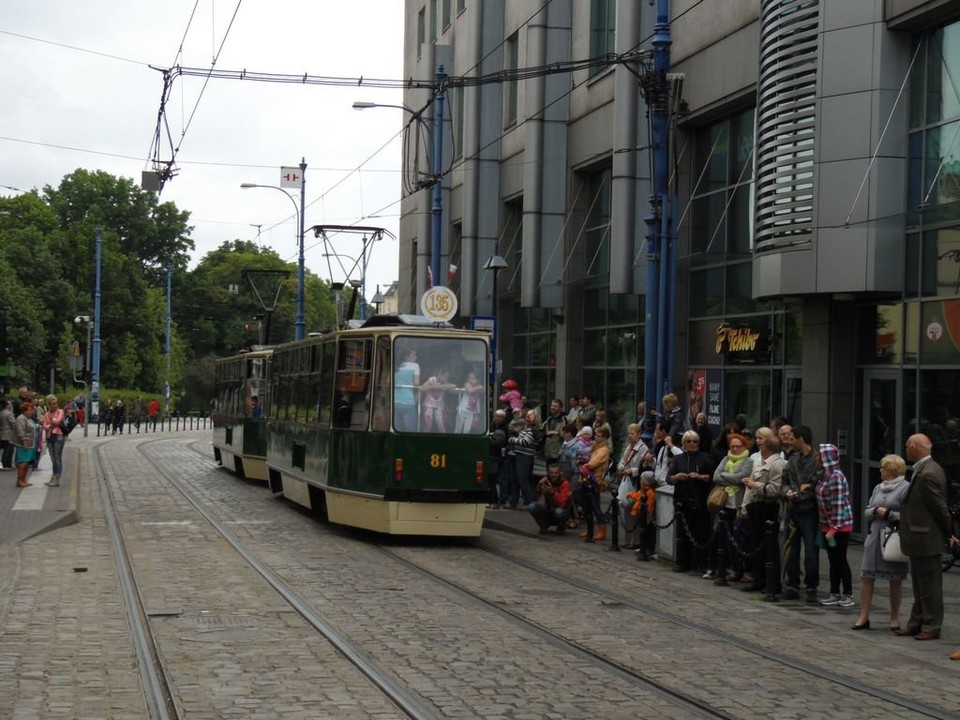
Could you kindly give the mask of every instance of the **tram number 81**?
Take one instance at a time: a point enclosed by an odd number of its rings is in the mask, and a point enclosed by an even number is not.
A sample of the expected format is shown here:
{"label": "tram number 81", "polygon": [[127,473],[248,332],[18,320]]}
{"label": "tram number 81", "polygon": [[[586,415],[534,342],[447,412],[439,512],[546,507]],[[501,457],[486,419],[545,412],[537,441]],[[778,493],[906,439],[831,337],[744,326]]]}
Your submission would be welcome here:
{"label": "tram number 81", "polygon": [[447,458],[446,454],[439,454],[435,453],[430,455],[430,467],[436,469],[443,469],[447,467]]}

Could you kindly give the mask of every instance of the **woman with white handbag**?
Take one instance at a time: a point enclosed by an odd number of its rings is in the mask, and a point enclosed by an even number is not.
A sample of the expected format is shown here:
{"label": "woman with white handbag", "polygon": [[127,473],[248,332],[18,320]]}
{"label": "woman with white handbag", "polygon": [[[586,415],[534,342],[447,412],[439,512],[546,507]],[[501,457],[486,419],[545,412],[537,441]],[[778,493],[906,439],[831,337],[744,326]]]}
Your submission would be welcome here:
{"label": "woman with white handbag", "polygon": [[[899,521],[901,503],[909,487],[905,478],[906,462],[898,455],[886,455],[880,462],[881,483],[875,486],[865,511],[865,519],[869,524],[869,534],[864,544],[860,590],[860,614],[852,630],[865,630],[870,628],[869,613],[876,579],[887,579],[890,584],[890,629],[894,631],[900,628],[898,617],[902,594],[902,582],[908,571],[908,562],[894,562],[884,559],[884,544],[890,544],[891,524]],[[892,546],[887,549],[886,557],[891,557]],[[893,542],[898,542],[900,537],[894,537]]]}

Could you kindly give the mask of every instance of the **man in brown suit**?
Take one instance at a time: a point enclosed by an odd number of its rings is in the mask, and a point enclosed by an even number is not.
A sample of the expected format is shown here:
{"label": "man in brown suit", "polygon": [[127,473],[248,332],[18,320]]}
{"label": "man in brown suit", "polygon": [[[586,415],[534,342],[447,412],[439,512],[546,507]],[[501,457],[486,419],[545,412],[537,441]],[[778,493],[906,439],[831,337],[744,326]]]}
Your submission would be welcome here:
{"label": "man in brown suit", "polygon": [[907,457],[913,464],[913,475],[900,511],[900,537],[903,551],[909,557],[914,599],[907,627],[895,631],[900,636],[913,636],[917,640],[939,640],[944,610],[942,587],[942,555],[945,539],[949,537],[952,544],[958,540],[951,535],[951,522],[946,499],[946,479],[942,467],[930,457],[932,443],[926,435],[916,434],[909,438],[906,445]]}

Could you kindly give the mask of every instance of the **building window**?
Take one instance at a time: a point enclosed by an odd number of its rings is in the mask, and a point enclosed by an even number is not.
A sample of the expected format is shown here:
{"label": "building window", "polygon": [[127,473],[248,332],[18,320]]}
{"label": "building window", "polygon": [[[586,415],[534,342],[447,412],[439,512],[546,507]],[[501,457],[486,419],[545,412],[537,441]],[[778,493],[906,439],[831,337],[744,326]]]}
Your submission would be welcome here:
{"label": "building window", "polygon": [[[592,58],[615,52],[616,32],[616,11],[617,5],[616,0],[592,0],[591,7],[591,21],[590,54]],[[606,66],[594,66],[590,72],[591,76],[595,75],[604,70]]]}
{"label": "building window", "polygon": [[555,368],[556,346],[556,324],[552,315],[552,310],[544,308],[524,308],[513,306],[513,330],[511,334],[513,361],[513,378],[520,384],[521,390],[528,398],[530,402],[538,405],[542,416],[556,393],[556,373]]}
{"label": "building window", "polygon": [[438,34],[438,0],[431,0],[430,7],[430,42],[436,42]]}
{"label": "building window", "polygon": [[644,339],[643,326],[640,321],[645,302],[643,296],[611,294],[606,286],[585,289],[583,296],[583,386],[581,391],[592,395],[598,406],[606,409],[617,443],[625,437],[626,425],[636,420],[635,407],[643,392],[643,357]]}
{"label": "building window", "polygon": [[584,178],[587,207],[586,223],[584,227],[584,278],[604,279],[609,276],[610,233],[612,196],[611,191],[611,171],[609,167],[588,175]]}
{"label": "building window", "polygon": [[[513,126],[517,122],[519,84],[515,79],[504,83],[504,127]],[[518,34],[514,33],[507,40],[505,44],[504,63],[504,71],[508,74],[515,72],[518,68],[519,58],[519,47]]]}
{"label": "building window", "polygon": [[690,317],[715,317],[760,311],[767,307],[765,303],[752,300],[752,255],[755,237],[754,219],[754,110],[750,109],[699,130],[694,139],[692,177],[695,183],[692,193],[689,231],[690,263],[693,268],[690,274]]}
{"label": "building window", "polygon": [[917,41],[921,44],[911,79],[911,91],[908,186],[908,223],[913,225],[960,221],[960,95],[957,82],[960,71],[960,21],[918,37]]}
{"label": "building window", "polygon": [[520,287],[515,280],[521,276],[522,264],[522,236],[523,202],[521,197],[504,203],[504,224],[499,243],[500,254],[506,261],[508,266],[506,272],[502,273],[505,277],[499,279],[499,289],[505,293],[518,292]]}
{"label": "building window", "polygon": [[426,36],[426,7],[420,9],[417,21],[417,58],[419,59],[422,54],[422,47],[425,42]]}
{"label": "building window", "polygon": [[457,0],[457,6],[456,4],[458,14],[464,11],[466,6],[466,0]]}
{"label": "building window", "polygon": [[451,0],[442,0],[442,27],[444,31],[450,26],[451,20]]}
{"label": "building window", "polygon": [[453,125],[453,155],[455,160],[463,158],[464,118],[464,101],[466,88],[462,87],[452,88],[453,98],[452,116],[451,121]]}

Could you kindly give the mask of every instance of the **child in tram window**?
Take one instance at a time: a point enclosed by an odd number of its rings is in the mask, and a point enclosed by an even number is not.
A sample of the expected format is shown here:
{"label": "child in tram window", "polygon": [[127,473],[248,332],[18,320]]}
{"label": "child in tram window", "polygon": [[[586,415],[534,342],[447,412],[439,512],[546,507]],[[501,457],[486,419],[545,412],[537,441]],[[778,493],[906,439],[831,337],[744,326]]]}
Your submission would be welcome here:
{"label": "child in tram window", "polygon": [[449,371],[442,368],[437,371],[436,376],[431,376],[422,387],[423,393],[423,431],[428,432],[438,432],[443,433],[447,432],[444,416],[444,399],[445,391],[456,387],[448,382],[449,376]]}
{"label": "child in tram window", "polygon": [[477,431],[478,427],[483,386],[478,379],[476,373],[470,372],[467,376],[464,386],[461,391],[458,406],[457,424],[455,429],[455,433],[471,433]]}

